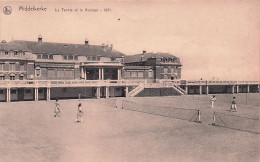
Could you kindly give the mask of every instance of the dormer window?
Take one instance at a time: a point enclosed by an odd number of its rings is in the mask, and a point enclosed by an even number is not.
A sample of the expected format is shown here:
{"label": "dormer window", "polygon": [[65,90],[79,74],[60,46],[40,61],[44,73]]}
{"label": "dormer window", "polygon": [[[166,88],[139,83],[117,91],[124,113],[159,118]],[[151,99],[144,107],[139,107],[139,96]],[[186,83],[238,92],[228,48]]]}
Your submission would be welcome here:
{"label": "dormer window", "polygon": [[47,54],[43,54],[42,57],[42,59],[48,59],[48,55]]}
{"label": "dormer window", "polygon": [[14,51],[14,56],[18,56],[18,52],[16,51]]}
{"label": "dormer window", "polygon": [[64,55],[63,58],[65,60],[69,59],[68,58],[68,56]]}
{"label": "dormer window", "polygon": [[5,51],[5,55],[8,55],[8,51]]}
{"label": "dormer window", "polygon": [[69,56],[68,57],[69,60],[73,60],[73,56],[71,55]]}

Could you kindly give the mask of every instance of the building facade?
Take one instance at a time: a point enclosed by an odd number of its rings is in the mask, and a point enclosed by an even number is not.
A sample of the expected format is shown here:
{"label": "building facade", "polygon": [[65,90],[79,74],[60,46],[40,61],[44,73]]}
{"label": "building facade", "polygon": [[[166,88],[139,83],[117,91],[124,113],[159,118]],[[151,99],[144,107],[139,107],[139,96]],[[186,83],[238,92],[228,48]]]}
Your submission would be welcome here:
{"label": "building facade", "polygon": [[113,45],[90,45],[88,40],[86,39],[84,43],[80,44],[52,43],[48,42],[44,42],[42,37],[40,34],[37,41],[22,41],[16,40],[9,42],[2,41],[0,45],[0,79],[3,80],[73,80],[77,79],[86,80],[110,80],[133,79],[145,79],[149,80],[166,79],[176,80],[181,78],[181,64],[179,58],[169,54],[163,53],[146,53],[145,51],[141,54],[131,56],[127,56],[113,49]]}

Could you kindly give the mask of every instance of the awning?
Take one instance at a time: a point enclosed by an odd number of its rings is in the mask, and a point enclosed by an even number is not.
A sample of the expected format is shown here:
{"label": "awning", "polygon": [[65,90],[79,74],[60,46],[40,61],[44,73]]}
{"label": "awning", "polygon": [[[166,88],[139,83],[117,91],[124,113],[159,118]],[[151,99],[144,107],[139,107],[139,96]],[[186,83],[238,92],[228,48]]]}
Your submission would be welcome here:
{"label": "awning", "polygon": [[11,73],[10,76],[15,76],[15,74],[13,73]]}

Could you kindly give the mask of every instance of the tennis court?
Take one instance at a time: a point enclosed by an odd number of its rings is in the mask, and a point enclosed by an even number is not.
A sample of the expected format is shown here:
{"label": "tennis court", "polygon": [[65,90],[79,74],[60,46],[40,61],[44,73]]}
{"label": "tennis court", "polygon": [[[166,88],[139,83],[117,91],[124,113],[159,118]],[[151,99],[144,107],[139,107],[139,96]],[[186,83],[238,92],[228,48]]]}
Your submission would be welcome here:
{"label": "tennis court", "polygon": [[[259,141],[260,137],[259,132],[259,94],[237,94],[238,112],[229,112],[231,95],[216,95],[217,99],[214,109],[210,109],[209,96],[186,96],[164,97],[120,98],[109,99],[64,100],[60,100],[62,118],[53,118],[55,101],[51,101],[0,103],[0,161],[62,161],[60,162],[82,161],[175,161],[259,161]],[[77,112],[77,106],[80,101],[84,112],[84,123],[75,123]],[[217,126],[212,126],[212,116],[215,111],[226,125],[223,124],[219,118]],[[202,123],[195,122],[197,110],[201,110],[201,119]],[[123,109],[119,106],[122,105]]]}

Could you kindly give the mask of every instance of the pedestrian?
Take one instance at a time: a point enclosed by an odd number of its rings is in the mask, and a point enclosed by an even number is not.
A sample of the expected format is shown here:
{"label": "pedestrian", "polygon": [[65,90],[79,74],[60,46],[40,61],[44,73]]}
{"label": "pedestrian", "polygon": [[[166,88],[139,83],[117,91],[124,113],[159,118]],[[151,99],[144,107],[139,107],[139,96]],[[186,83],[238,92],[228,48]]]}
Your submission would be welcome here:
{"label": "pedestrian", "polygon": [[214,104],[216,100],[216,98],[214,94],[213,97],[210,98],[211,104],[211,108],[214,108]]}
{"label": "pedestrian", "polygon": [[236,100],[235,101],[236,97],[234,97],[232,98],[232,102],[230,110],[231,112],[233,108],[236,113],[237,109]]}
{"label": "pedestrian", "polygon": [[60,105],[58,101],[59,101],[57,97],[56,99],[55,106],[55,112],[54,117],[60,117]]}
{"label": "pedestrian", "polygon": [[83,116],[84,114],[82,110],[81,103],[79,103],[78,106],[77,118],[76,122],[78,122],[82,123],[83,121]]}

